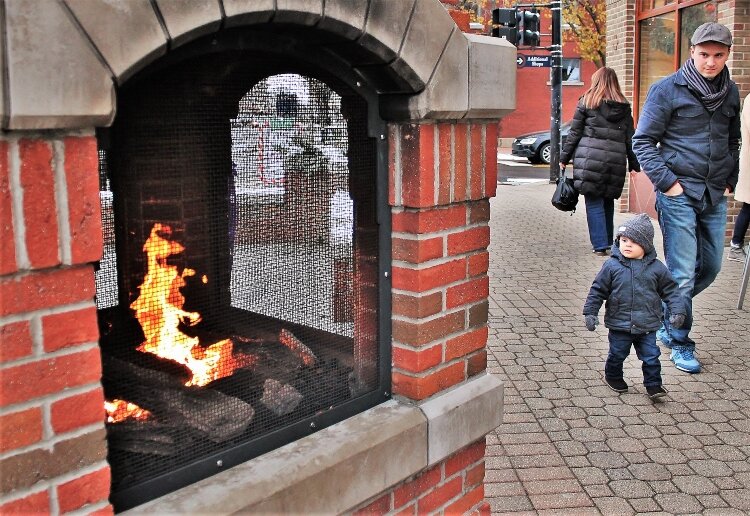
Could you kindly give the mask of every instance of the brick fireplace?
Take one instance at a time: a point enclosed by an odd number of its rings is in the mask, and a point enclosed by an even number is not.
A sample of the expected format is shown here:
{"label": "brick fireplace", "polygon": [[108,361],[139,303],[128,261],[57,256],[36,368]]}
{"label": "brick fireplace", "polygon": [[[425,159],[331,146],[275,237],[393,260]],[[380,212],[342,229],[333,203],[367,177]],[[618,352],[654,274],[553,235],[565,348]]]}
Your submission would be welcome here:
{"label": "brick fireplace", "polygon": [[348,2],[343,0],[243,2],[232,0],[180,3],[175,1],[133,2],[120,10],[107,2],[41,0],[37,3],[5,0],[4,99],[3,134],[0,138],[0,363],[0,512],[109,513],[112,475],[104,423],[101,350],[94,275],[103,254],[100,170],[100,150],[106,146],[106,131],[127,109],[122,91],[145,70],[161,67],[198,48],[231,43],[241,50],[270,51],[308,56],[311,65],[341,67],[354,86],[372,90],[378,111],[369,118],[368,134],[386,151],[378,158],[388,180],[372,185],[390,212],[390,263],[381,272],[378,289],[387,294],[390,371],[378,404],[231,468],[217,467],[203,478],[129,510],[133,513],[192,512],[230,513],[240,511],[301,513],[484,512],[484,436],[501,422],[502,384],[486,372],[488,291],[489,198],[496,194],[497,121],[515,107],[515,49],[501,41],[461,33],[437,0]]}

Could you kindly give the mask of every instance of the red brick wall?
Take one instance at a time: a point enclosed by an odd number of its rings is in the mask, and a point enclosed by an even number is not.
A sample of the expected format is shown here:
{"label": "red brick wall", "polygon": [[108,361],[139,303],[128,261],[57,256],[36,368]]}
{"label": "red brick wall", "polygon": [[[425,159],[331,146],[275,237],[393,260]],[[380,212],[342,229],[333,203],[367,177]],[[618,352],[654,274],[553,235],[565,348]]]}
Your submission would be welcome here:
{"label": "red brick wall", "polygon": [[[393,393],[416,400],[422,400],[484,371],[487,363],[487,325],[489,282],[487,274],[489,259],[489,198],[495,195],[497,178],[497,124],[468,122],[390,125],[390,203],[392,207],[393,257],[393,368]],[[371,502],[361,510],[361,514],[379,514],[394,510],[400,514],[445,513],[486,514],[490,511],[484,500],[484,445],[483,441],[470,446]]]}
{"label": "red brick wall", "polygon": [[393,244],[393,392],[417,400],[426,398],[485,370],[486,358],[488,291],[489,198],[495,195],[497,171],[497,128],[496,124],[441,123],[391,125],[390,159]]}
{"label": "red brick wall", "polygon": [[96,313],[93,299],[95,292],[92,262],[100,258],[102,250],[97,167],[97,143],[92,136],[65,137],[33,135],[0,141],[0,328],[0,513],[59,513],[82,509],[103,513],[112,513],[107,500],[109,493],[109,468],[107,464]]}
{"label": "red brick wall", "polygon": [[444,461],[416,475],[354,511],[355,516],[379,515],[394,512],[399,515],[436,514],[452,515],[456,514],[489,516],[490,512],[489,504],[484,501],[485,441],[481,440],[461,450]]}

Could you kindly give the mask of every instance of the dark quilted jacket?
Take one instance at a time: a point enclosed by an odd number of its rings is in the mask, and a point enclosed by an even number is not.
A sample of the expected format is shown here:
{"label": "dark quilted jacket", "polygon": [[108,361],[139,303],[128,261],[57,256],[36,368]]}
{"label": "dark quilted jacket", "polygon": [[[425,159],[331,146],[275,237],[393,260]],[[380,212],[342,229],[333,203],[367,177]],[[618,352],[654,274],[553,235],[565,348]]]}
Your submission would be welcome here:
{"label": "dark quilted jacket", "polygon": [[589,109],[579,102],[560,160],[562,164],[568,164],[573,158],[573,175],[575,186],[581,194],[612,199],[618,198],[621,194],[628,169],[640,171],[640,165],[632,150],[631,140],[634,130],[630,104],[606,100],[597,109]]}
{"label": "dark quilted jacket", "polygon": [[656,256],[656,252],[653,248],[641,260],[634,260],[624,257],[619,251],[619,239],[612,248],[612,256],[606,260],[592,285],[583,309],[583,315],[597,315],[601,307],[602,303],[606,301],[604,323],[607,328],[637,334],[648,333],[659,329],[663,317],[662,300],[669,306],[670,313],[679,314],[687,313],[684,301],[679,294],[678,288],[667,268]]}

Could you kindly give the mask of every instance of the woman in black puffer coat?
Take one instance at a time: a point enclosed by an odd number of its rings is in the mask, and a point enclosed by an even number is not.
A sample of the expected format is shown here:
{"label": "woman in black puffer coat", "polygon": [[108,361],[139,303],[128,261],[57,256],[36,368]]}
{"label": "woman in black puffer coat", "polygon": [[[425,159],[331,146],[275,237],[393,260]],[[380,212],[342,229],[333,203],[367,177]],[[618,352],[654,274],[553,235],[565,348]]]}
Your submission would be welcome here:
{"label": "woman in black puffer coat", "polygon": [[631,108],[621,91],[616,74],[611,68],[602,67],[592,75],[591,86],[580,100],[560,157],[560,166],[564,169],[573,158],[573,175],[575,187],[584,196],[590,240],[595,254],[606,256],[613,242],[614,199],[619,198],[622,192],[628,168],[633,172],[640,172],[640,166],[632,150],[631,140],[634,130]]}

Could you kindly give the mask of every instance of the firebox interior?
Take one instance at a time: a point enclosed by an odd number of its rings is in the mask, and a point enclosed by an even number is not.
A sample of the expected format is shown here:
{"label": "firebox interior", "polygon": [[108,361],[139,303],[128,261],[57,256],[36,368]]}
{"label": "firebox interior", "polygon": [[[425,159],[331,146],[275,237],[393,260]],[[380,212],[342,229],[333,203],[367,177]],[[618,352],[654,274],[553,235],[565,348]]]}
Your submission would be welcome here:
{"label": "firebox interior", "polygon": [[299,438],[388,398],[388,331],[384,331],[382,271],[387,270],[384,217],[383,143],[371,135],[372,102],[345,78],[286,58],[282,63],[261,53],[225,50],[183,59],[130,80],[118,94],[118,111],[114,126],[100,135],[100,179],[105,251],[96,274],[110,466],[112,470],[112,503],[119,512]]}

